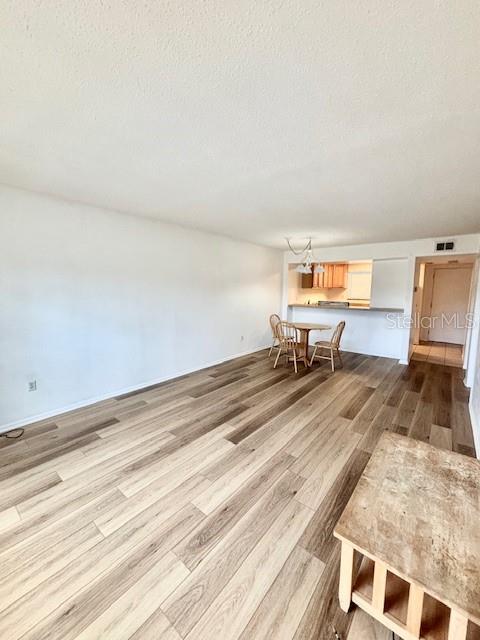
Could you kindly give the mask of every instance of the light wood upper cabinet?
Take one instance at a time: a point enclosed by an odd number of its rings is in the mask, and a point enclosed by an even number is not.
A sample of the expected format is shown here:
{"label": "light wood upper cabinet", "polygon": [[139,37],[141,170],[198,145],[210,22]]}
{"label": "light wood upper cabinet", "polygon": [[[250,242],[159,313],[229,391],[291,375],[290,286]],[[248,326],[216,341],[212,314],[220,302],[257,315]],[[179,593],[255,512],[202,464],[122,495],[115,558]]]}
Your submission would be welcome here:
{"label": "light wood upper cabinet", "polygon": [[347,284],[348,264],[344,263],[333,264],[331,263],[324,263],[321,265],[326,270],[322,273],[302,274],[302,288],[346,288]]}
{"label": "light wood upper cabinet", "polygon": [[[317,273],[313,272],[313,278],[312,287],[315,288],[323,288],[324,286],[324,273]],[[326,265],[322,265],[320,266],[324,266]]]}
{"label": "light wood upper cabinet", "polygon": [[334,264],[326,263],[323,266],[325,270],[323,274],[317,274],[319,277],[319,287],[328,288],[346,288],[347,282],[348,265],[345,263]]}
{"label": "light wood upper cabinet", "polygon": [[329,266],[331,266],[333,271],[332,280],[332,288],[346,288],[347,284],[347,280],[348,266],[347,264],[334,264]]}

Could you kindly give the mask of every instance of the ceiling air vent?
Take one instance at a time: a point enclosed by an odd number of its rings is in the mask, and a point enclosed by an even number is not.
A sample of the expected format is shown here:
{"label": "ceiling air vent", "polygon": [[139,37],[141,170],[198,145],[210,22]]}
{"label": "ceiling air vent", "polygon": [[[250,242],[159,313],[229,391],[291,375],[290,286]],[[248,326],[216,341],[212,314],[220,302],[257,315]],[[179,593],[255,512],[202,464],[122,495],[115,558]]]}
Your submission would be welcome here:
{"label": "ceiling air vent", "polygon": [[454,240],[443,240],[441,241],[436,241],[435,244],[435,252],[446,252],[453,251],[455,247],[455,245]]}

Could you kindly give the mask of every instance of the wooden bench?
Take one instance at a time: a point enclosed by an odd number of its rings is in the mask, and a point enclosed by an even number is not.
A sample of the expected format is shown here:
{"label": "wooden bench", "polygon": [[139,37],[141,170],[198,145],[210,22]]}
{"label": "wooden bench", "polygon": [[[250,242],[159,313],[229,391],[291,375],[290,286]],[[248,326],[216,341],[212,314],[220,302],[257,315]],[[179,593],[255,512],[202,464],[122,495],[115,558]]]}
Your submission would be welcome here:
{"label": "wooden bench", "polygon": [[480,636],[480,461],[389,432],[384,432],[333,534],[342,542],[339,591],[340,607],[348,612],[352,601],[404,640],[477,640]]}

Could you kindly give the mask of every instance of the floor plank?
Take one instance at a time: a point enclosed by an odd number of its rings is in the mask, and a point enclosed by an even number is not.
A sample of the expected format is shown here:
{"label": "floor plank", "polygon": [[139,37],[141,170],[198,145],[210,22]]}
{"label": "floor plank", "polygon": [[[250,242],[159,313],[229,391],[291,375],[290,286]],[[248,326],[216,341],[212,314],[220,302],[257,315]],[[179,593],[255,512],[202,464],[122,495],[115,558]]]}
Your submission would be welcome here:
{"label": "floor plank", "polygon": [[221,636],[223,640],[234,640],[239,637],[293,550],[302,532],[312,518],[313,512],[293,499],[286,506],[265,535],[246,558],[229,582],[220,592],[209,608],[187,636],[187,640],[209,640],[213,637]]}
{"label": "floor plank", "polygon": [[163,609],[175,628],[184,636],[190,632],[258,543],[280,516],[283,511],[292,500],[303,483],[303,479],[287,471],[281,478],[258,502],[221,541],[166,602]]}
{"label": "floor plank", "polygon": [[240,640],[290,640],[294,635],[311,597],[321,577],[324,568],[324,564],[298,546],[293,551],[272,585],[265,597],[241,635]]}
{"label": "floor plank", "polygon": [[190,570],[194,569],[217,543],[221,541],[224,537],[249,510],[254,507],[260,498],[292,464],[293,458],[283,453],[279,453],[271,458],[253,478],[229,500],[221,504],[218,508],[202,521],[201,525],[189,536],[183,539],[181,543],[173,549],[176,554]]}
{"label": "floor plank", "polygon": [[[127,640],[156,610],[161,603],[189,573],[185,566],[179,561],[173,553],[168,553],[152,566],[149,570],[118,598],[82,632],[77,636],[75,640],[95,640],[99,638],[114,638],[118,640]],[[143,597],[148,593],[148,598]]]}
{"label": "floor plank", "polygon": [[360,609],[357,609],[354,614],[348,636],[348,640],[391,640],[392,635],[390,631],[376,620]]}
{"label": "floor plank", "polygon": [[[23,632],[22,640],[72,640],[120,597],[128,589],[149,570],[154,562],[158,560],[199,522],[202,516],[195,508],[188,506],[160,525],[156,522],[155,509],[136,524],[128,523],[119,531],[104,539],[78,560],[4,611],[0,620],[0,631],[5,633],[5,637],[19,638]],[[21,617],[22,610],[33,600],[40,605],[26,617]]]}

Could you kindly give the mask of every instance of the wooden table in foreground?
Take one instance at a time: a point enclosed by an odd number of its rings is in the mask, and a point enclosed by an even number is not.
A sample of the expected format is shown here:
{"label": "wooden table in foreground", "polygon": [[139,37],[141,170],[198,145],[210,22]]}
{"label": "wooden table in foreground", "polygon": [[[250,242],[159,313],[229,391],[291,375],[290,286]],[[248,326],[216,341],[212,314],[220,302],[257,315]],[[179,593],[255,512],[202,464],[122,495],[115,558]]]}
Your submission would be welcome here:
{"label": "wooden table in foreground", "polygon": [[300,332],[300,341],[301,347],[299,360],[304,362],[305,366],[310,366],[310,361],[308,355],[309,335],[310,331],[314,330],[319,331],[331,330],[333,326],[322,324],[311,323],[295,322],[290,323]]}
{"label": "wooden table in foreground", "polygon": [[[352,601],[405,640],[460,640],[480,638],[480,461],[389,432],[384,432],[350,500],[333,533],[342,543],[339,594],[341,608],[347,612]],[[355,576],[355,553],[364,557]]]}

